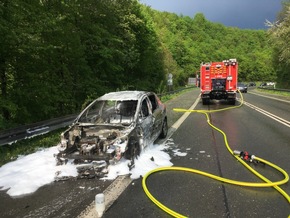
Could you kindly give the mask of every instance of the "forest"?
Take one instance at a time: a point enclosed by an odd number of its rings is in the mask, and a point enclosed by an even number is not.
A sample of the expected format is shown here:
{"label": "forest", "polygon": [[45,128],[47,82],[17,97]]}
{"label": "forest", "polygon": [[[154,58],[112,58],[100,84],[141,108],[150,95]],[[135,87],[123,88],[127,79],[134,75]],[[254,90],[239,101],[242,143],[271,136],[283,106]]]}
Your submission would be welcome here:
{"label": "forest", "polygon": [[107,92],[122,90],[148,90],[160,93],[166,91],[167,77],[170,72],[173,76],[174,88],[184,87],[187,83],[189,77],[194,77],[202,62],[219,61],[235,57],[239,63],[239,81],[276,81],[278,87],[290,88],[290,73],[289,66],[290,0],[283,2],[283,9],[277,16],[277,22],[268,24],[269,28],[265,30],[251,30],[228,27],[221,24],[209,22],[201,12],[193,17],[184,16],[166,12],[160,12],[142,4],[137,0],[41,0],[37,1],[15,0],[1,0],[0,6],[0,130],[75,113],[79,112],[87,103]]}

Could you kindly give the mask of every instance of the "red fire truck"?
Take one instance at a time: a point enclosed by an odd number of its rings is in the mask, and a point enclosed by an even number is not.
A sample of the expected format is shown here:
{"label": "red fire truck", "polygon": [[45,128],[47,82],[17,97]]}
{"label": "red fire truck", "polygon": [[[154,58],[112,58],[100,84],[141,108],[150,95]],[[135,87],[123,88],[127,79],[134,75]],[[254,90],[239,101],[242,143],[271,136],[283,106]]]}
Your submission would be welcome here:
{"label": "red fire truck", "polygon": [[202,63],[200,69],[200,82],[201,96],[203,104],[209,104],[211,99],[223,100],[221,99],[227,100],[230,104],[234,105],[236,101],[237,84],[238,76],[238,63],[236,59],[228,59],[230,60],[225,60],[221,62]]}

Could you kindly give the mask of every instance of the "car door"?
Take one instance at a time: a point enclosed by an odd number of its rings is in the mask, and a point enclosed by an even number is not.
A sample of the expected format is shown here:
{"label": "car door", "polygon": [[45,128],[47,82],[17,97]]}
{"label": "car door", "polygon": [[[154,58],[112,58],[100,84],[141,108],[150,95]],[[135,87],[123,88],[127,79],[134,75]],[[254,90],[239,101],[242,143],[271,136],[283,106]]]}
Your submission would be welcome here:
{"label": "car door", "polygon": [[146,95],[141,102],[138,118],[138,122],[140,127],[141,127],[143,134],[144,145],[147,146],[151,143],[153,143],[151,136],[153,129],[153,117],[151,109],[149,100]]}
{"label": "car door", "polygon": [[150,101],[152,107],[153,121],[153,127],[152,136],[151,136],[154,140],[157,139],[160,133],[162,126],[162,119],[163,117],[162,110],[159,106],[158,102],[155,95],[152,93],[148,95],[148,97]]}

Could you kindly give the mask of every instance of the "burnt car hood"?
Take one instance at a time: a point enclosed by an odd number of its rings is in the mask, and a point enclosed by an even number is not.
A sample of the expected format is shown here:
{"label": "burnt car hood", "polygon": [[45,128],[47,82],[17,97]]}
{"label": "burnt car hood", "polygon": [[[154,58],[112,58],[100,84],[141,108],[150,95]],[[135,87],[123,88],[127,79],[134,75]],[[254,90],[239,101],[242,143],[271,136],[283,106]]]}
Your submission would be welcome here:
{"label": "burnt car hood", "polygon": [[117,124],[101,124],[81,123],[77,123],[71,127],[68,131],[73,131],[73,135],[75,136],[79,136],[80,138],[81,139],[98,138],[102,140],[113,140],[117,138],[119,138],[126,135],[130,132],[132,128],[130,127]]}
{"label": "burnt car hood", "polygon": [[[84,155],[88,157],[93,155],[97,158],[94,159],[109,159],[115,154],[116,146],[118,146],[121,153],[125,151],[127,143],[127,135],[133,130],[133,126],[114,125],[104,124],[100,125],[96,125],[88,123],[76,123],[68,129],[62,133],[61,137],[62,141],[60,147],[59,146],[60,155],[69,157],[67,155],[73,153],[79,155]],[[67,143],[75,145],[68,147],[61,145],[66,145]],[[71,158],[77,159],[76,155]]]}

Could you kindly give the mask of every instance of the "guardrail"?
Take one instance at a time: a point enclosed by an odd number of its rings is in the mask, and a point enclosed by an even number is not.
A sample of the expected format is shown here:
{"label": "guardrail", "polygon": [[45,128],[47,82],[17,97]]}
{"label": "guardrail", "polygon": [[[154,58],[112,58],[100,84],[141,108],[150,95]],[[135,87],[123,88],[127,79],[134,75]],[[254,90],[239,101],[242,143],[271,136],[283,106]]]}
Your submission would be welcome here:
{"label": "guardrail", "polygon": [[290,90],[288,89],[280,89],[269,87],[256,87],[259,89],[271,90],[276,91],[290,92]]}
{"label": "guardrail", "polygon": [[0,146],[8,144],[11,144],[19,140],[20,140],[38,135],[47,133],[54,130],[65,127],[71,124],[77,116],[76,114],[72,114],[74,115],[69,115],[61,117],[48,120],[26,125],[20,126],[16,128],[0,131]]}
{"label": "guardrail", "polygon": [[[0,131],[0,146],[8,144],[11,144],[19,140],[20,140],[38,135],[45,134],[51,131],[65,127],[69,126],[76,118],[78,114],[72,114],[74,115],[69,115],[44,121],[39,122],[31,124],[29,124],[21,126],[11,129]],[[158,94],[159,97],[166,95],[174,94],[187,89],[193,88],[192,86],[190,87],[186,87],[181,89],[175,90],[161,94]]]}

